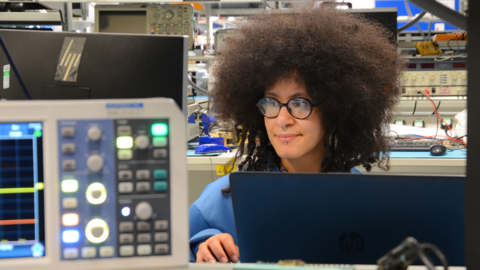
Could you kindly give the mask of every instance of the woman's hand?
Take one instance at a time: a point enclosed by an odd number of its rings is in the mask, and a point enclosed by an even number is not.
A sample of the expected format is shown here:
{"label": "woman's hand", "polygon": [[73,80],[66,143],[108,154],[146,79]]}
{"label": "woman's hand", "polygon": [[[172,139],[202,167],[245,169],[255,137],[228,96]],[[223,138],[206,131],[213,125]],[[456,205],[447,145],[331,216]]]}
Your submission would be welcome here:
{"label": "woman's hand", "polygon": [[228,262],[228,257],[233,262],[237,262],[239,257],[239,253],[238,248],[235,244],[233,239],[231,235],[227,233],[222,233],[211,237],[201,244],[200,245],[197,252],[196,262],[201,263],[205,262],[214,263],[218,261],[224,263]]}

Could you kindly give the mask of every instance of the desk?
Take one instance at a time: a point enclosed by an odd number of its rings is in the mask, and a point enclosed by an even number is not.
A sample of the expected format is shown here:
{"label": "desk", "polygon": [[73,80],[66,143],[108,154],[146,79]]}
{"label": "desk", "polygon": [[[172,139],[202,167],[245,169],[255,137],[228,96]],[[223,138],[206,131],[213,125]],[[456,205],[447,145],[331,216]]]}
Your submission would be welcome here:
{"label": "desk", "polygon": [[[236,265],[241,265],[237,264],[204,264],[200,264],[190,263],[189,266],[189,270],[234,270]],[[375,265],[356,265],[354,266],[355,270],[377,270],[377,266]],[[427,268],[423,266],[411,266],[407,269],[410,270],[426,270]],[[466,270],[466,268],[464,267],[451,267],[448,269],[453,270]],[[248,265],[250,269],[255,269],[254,267],[250,268],[250,266],[254,266],[254,264],[245,264]],[[438,270],[442,269],[443,270],[443,267],[437,267]],[[302,268],[298,267],[299,270],[303,269]],[[335,269],[334,267],[332,270]]]}
{"label": "desk", "polygon": [[[392,152],[390,162],[390,170],[386,172],[374,167],[370,173],[381,174],[425,175],[448,175],[457,176],[459,175],[466,176],[466,152],[457,150],[453,152],[448,152],[446,156],[436,157],[430,156],[429,152]],[[212,182],[223,176],[217,174],[217,167],[227,164],[234,156],[234,152],[206,156],[192,155],[187,155],[188,172],[189,182],[189,204],[191,204],[196,200],[207,185]],[[365,173],[365,169],[359,165],[358,169]]]}

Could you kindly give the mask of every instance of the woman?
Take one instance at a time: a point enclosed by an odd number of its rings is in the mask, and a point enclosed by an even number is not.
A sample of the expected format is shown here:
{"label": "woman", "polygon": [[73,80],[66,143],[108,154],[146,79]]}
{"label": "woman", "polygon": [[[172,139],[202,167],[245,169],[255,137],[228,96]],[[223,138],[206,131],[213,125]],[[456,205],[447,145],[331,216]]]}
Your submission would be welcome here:
{"label": "woman", "polygon": [[[388,171],[387,145],[385,140],[391,111],[398,100],[399,92],[397,78],[403,67],[395,46],[391,44],[388,32],[380,26],[361,18],[330,8],[304,8],[294,13],[273,13],[259,15],[242,26],[228,44],[216,64],[216,83],[212,95],[217,113],[222,119],[234,121],[241,143],[236,158],[246,157],[239,165],[240,170],[253,171],[312,172],[360,172],[353,167],[361,165],[369,172],[374,165]],[[234,262],[239,259],[229,187],[229,180],[227,175],[209,185],[190,209],[191,261],[202,262]]]}

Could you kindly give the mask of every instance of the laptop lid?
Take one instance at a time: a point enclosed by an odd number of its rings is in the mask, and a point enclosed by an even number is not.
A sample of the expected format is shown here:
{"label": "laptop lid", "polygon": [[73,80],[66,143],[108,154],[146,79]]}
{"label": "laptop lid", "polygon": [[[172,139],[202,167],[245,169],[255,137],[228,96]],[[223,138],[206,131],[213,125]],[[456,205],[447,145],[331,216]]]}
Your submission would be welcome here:
{"label": "laptop lid", "polygon": [[300,259],[310,263],[339,264],[376,264],[377,260],[399,244],[408,236],[414,237],[420,242],[428,242],[436,245],[443,251],[452,266],[464,266],[464,232],[465,204],[464,199],[465,177],[459,177],[340,174],[280,173],[264,172],[239,172],[231,174],[230,181],[237,237],[241,262],[273,262],[286,259]]}

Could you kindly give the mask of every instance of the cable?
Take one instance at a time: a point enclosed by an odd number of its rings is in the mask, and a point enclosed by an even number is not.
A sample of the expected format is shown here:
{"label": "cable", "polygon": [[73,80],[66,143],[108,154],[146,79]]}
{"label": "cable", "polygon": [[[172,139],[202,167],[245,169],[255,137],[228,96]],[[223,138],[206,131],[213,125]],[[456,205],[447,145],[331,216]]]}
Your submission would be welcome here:
{"label": "cable", "polygon": [[[408,2],[408,0],[404,0],[405,6],[406,9],[409,16],[412,17],[413,17],[413,15],[410,9]],[[426,38],[417,22],[415,22],[415,25],[418,31],[419,31],[425,41]],[[427,13],[424,11],[422,11],[423,15],[420,17],[422,17]]]}
{"label": "cable", "polygon": [[424,11],[421,13],[411,21],[408,23],[398,28],[397,31],[399,33],[410,27],[418,22],[427,12]]}
{"label": "cable", "polygon": [[29,100],[32,100],[31,96],[26,86],[22,77],[17,68],[17,66],[14,61],[6,44],[2,34],[0,34],[0,42],[8,59],[11,64],[13,69],[16,74],[19,81],[25,94]]}
{"label": "cable", "polygon": [[273,8],[269,6],[269,4],[265,1],[267,0],[262,0],[262,4],[263,2],[266,6],[267,7],[270,9],[274,9]]}
{"label": "cable", "polygon": [[430,20],[428,28],[429,28],[428,31],[427,36],[427,40],[430,41],[431,35],[431,31],[432,21],[430,17]]}
{"label": "cable", "polygon": [[[450,127],[444,120],[444,119],[439,116],[436,108],[434,103],[430,97],[429,94],[429,90],[427,89],[423,89],[425,93],[425,94],[431,103],[434,109],[436,116],[447,126],[449,130],[451,135],[453,135],[453,133]],[[457,140],[450,136],[447,137],[456,142],[462,143],[466,146],[464,147],[467,148],[467,144],[465,142]],[[437,127],[438,129],[438,124]]]}
{"label": "cable", "polygon": [[[438,132],[439,122],[438,124],[439,119],[437,117],[436,120],[436,132],[435,137],[437,136]],[[436,108],[437,112],[440,106],[441,102],[440,100]],[[432,116],[434,113],[435,112],[432,112]]]}
{"label": "cable", "polygon": [[440,250],[439,248],[434,245],[426,243],[419,243],[415,238],[411,237],[407,237],[396,247],[391,250],[377,261],[378,266],[378,270],[402,270],[407,269],[409,265],[420,259],[427,268],[429,270],[435,270],[435,266],[433,260],[426,253],[432,253],[437,256],[445,270],[448,270],[448,262],[444,254]]}
{"label": "cable", "polygon": [[467,18],[455,10],[453,10],[435,0],[408,0],[413,4],[425,11],[426,11],[452,25],[461,29],[466,30],[467,28]]}
{"label": "cable", "polygon": [[208,90],[204,89],[197,85],[191,80],[191,76],[189,75],[187,75],[187,79],[189,84],[196,90],[203,93],[204,94],[208,96]]}
{"label": "cable", "polygon": [[[411,26],[415,24],[417,25],[417,30],[418,28],[423,37],[423,33],[419,27],[417,23],[420,19],[424,17],[424,16],[427,12],[426,11],[422,11],[420,14],[411,21],[404,25],[398,28],[397,31],[399,33],[403,31]],[[411,17],[413,17],[413,15],[411,15],[411,11],[409,15]],[[407,5],[408,7],[408,2]],[[408,0],[404,0],[406,1]]]}
{"label": "cable", "polygon": [[388,132],[393,132],[397,134],[397,138],[395,139],[400,139],[400,135],[395,131],[391,130]]}
{"label": "cable", "polygon": [[414,115],[416,111],[417,103],[417,101],[415,101],[415,103],[412,115]]}
{"label": "cable", "polygon": [[446,269],[448,269],[449,266],[448,261],[445,256],[440,250],[438,247],[432,244],[426,243],[422,243],[421,245],[420,243],[420,248],[425,251],[427,251],[436,255],[442,264],[442,266]]}

